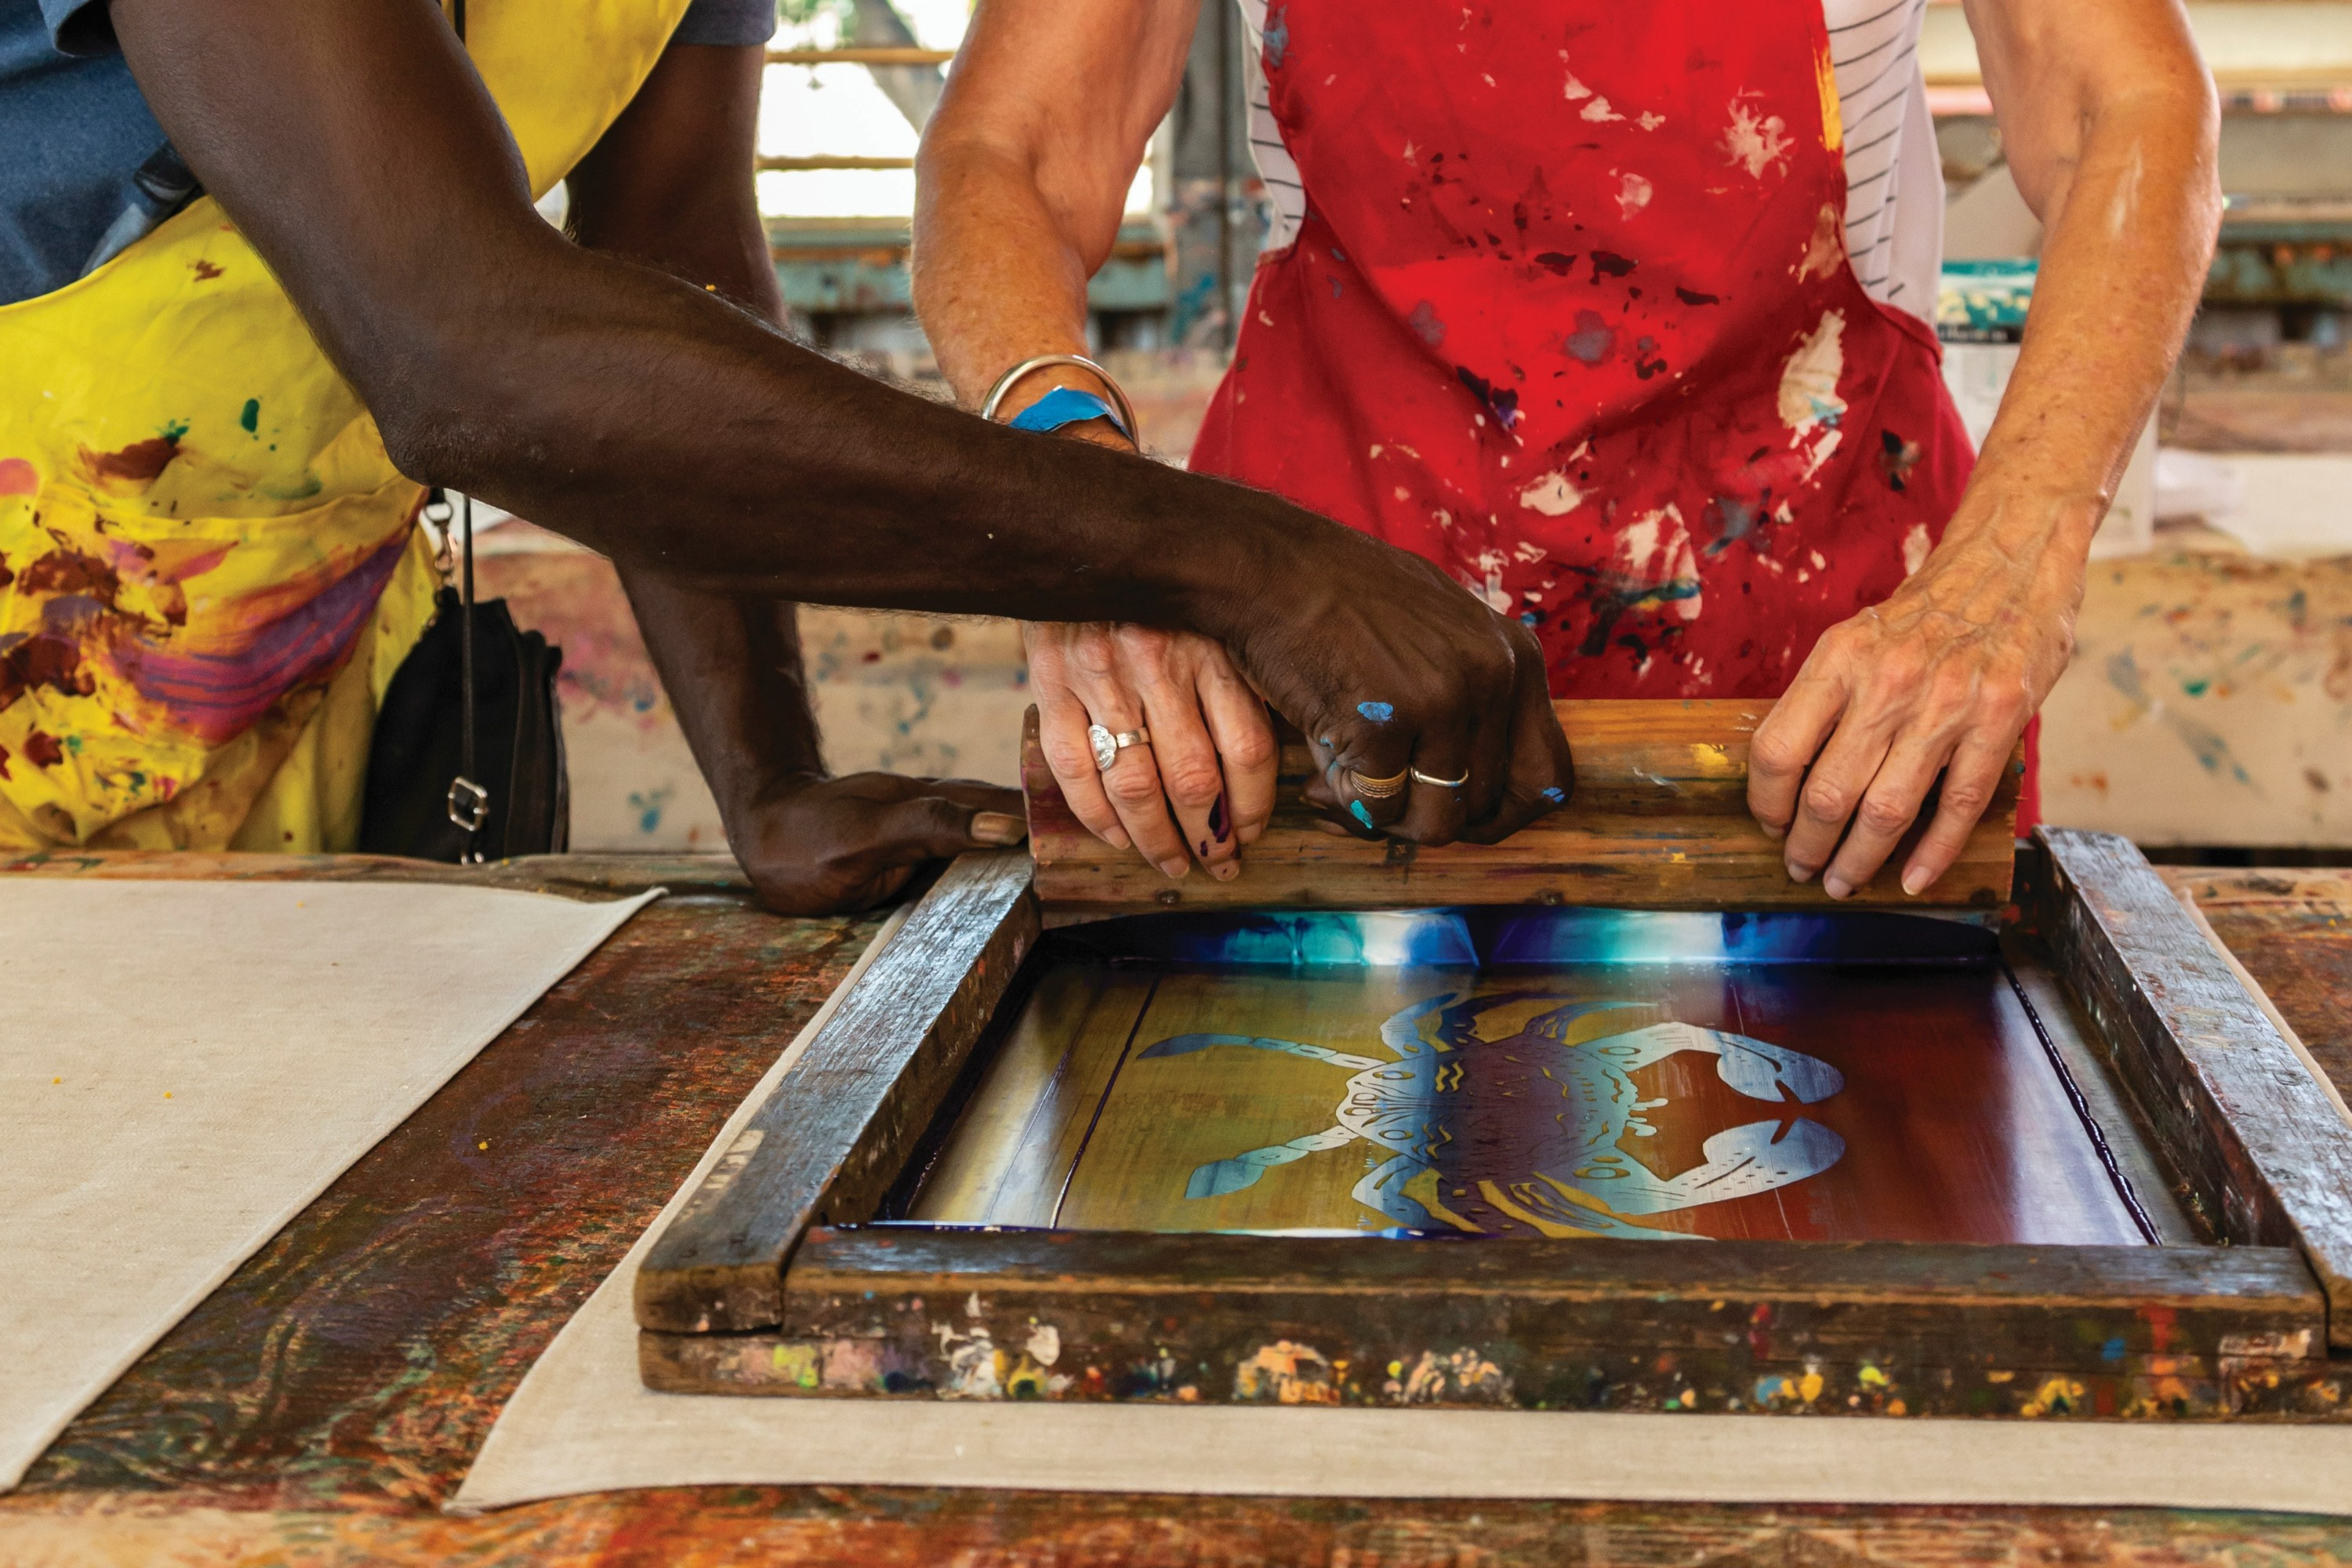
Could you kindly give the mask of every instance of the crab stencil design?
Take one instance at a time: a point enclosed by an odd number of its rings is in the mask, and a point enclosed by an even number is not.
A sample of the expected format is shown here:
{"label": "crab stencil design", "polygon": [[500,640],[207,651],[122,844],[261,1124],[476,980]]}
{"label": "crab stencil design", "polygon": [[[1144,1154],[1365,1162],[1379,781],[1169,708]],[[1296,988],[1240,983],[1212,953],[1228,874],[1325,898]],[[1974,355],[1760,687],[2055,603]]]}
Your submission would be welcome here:
{"label": "crab stencil design", "polygon": [[1531,992],[1474,997],[1457,992],[1410,1005],[1386,1019],[1380,1033],[1391,1061],[1289,1040],[1222,1034],[1174,1036],[1145,1049],[1142,1058],[1170,1058],[1224,1047],[1278,1052],[1350,1069],[1331,1129],[1199,1166],[1188,1179],[1187,1199],[1210,1198],[1248,1188],[1269,1168],[1363,1141],[1388,1154],[1353,1187],[1353,1198],[1405,1230],[1486,1233],[1500,1215],[1547,1235],[1696,1238],[1640,1224],[1629,1216],[1659,1214],[1775,1189],[1822,1173],[1841,1159],[1846,1145],[1835,1131],[1809,1119],[1781,1115],[1719,1131],[1704,1142],[1705,1163],[1664,1179],[1618,1149],[1622,1138],[1655,1135],[1647,1115],[1670,1101],[1641,1099],[1630,1074],[1682,1050],[1715,1056],[1719,1079],[1746,1097],[1780,1105],[1818,1103],[1843,1089],[1842,1075],[1821,1058],[1731,1033],[1672,1021],[1587,1038],[1611,1011],[1651,1006],[1634,1002],[1570,1002],[1536,1014],[1514,1033],[1491,1040],[1477,1034],[1480,1017],[1518,1005],[1559,1000]]}

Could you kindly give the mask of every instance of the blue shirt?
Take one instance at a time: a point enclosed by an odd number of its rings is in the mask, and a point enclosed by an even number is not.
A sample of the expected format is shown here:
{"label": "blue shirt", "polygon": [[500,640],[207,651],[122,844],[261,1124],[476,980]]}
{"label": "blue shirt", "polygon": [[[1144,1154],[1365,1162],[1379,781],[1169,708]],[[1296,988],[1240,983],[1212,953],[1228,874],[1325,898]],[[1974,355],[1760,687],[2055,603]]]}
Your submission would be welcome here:
{"label": "blue shirt", "polygon": [[[133,179],[167,142],[114,43],[103,0],[0,0],[0,304],[50,292],[80,276],[129,209],[141,209],[132,231],[165,215],[176,198],[168,182]],[[775,31],[774,0],[691,0],[671,42],[723,47],[762,45]]]}

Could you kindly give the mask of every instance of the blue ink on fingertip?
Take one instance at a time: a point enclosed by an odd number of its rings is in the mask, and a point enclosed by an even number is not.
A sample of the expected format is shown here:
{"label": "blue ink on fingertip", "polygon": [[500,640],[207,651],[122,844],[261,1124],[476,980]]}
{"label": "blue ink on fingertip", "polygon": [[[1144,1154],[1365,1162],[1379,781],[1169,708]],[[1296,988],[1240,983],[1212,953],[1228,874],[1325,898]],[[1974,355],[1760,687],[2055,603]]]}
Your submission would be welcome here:
{"label": "blue ink on fingertip", "polygon": [[1359,704],[1357,710],[1363,717],[1376,723],[1386,723],[1393,719],[1395,710],[1391,703],[1378,701],[1366,701]]}
{"label": "blue ink on fingertip", "polygon": [[1565,798],[1563,792],[1558,786],[1549,786],[1541,791],[1541,798],[1555,804],[1561,804]]}
{"label": "blue ink on fingertip", "polygon": [[1362,826],[1369,829],[1374,828],[1375,825],[1367,808],[1360,800],[1349,802],[1349,812]]}

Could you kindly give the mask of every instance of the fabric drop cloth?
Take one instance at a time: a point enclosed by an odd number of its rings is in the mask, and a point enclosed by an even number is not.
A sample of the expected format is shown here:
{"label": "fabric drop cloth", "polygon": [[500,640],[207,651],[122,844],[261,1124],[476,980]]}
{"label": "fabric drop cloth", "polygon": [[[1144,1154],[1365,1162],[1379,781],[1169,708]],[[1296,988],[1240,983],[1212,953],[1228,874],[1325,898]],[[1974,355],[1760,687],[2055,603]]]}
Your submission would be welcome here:
{"label": "fabric drop cloth", "polygon": [[26,876],[0,879],[0,1490],[12,1486],[69,1421],[237,1267],[653,896],[592,903],[524,892],[435,884],[78,880]]}
{"label": "fabric drop cloth", "polygon": [[1339,1497],[1562,1498],[1626,1500],[2203,1507],[2352,1514],[2352,1426],[1939,1420],[1862,1417],[1202,1406],[696,1395],[649,1392],[638,1379],[632,1299],[635,1273],[646,1251],[896,929],[890,924],[718,1136],[659,1217],[545,1352],[505,1408],[450,1509],[464,1513],[600,1490],[694,1485],[869,1484]]}

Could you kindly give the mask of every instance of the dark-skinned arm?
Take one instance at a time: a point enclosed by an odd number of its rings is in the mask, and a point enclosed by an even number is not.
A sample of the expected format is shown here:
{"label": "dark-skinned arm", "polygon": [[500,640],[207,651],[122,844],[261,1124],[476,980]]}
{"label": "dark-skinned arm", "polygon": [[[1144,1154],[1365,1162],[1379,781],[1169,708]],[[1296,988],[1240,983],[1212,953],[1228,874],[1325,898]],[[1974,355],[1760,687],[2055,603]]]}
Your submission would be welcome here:
{"label": "dark-skinned arm", "polygon": [[[1018,792],[971,782],[917,780],[877,772],[827,778],[805,682],[794,604],[687,585],[642,563],[619,568],[637,620],[697,760],[719,805],[730,845],[766,905],[780,913],[814,914],[868,906],[894,895],[924,862],[1017,839],[1022,829]],[[753,170],[762,49],[671,45],[623,114],[570,177],[570,232],[579,244],[658,268],[780,325],[784,311],[756,205]]]}
{"label": "dark-skinned arm", "polygon": [[[148,102],[184,158],[275,270],[328,354],[362,396],[404,473],[486,498],[632,566],[654,566],[683,583],[801,601],[1053,620],[1118,620],[1200,631],[1219,639],[1275,706],[1329,748],[1315,797],[1410,839],[1497,838],[1552,806],[1572,776],[1531,633],[1488,610],[1436,568],[1268,496],[1102,448],[1008,430],[886,386],[793,344],[768,321],[660,270],[570,243],[535,215],[519,153],[445,17],[426,0],[114,0],[114,29]],[[1410,765],[1469,784],[1364,801],[1351,790],[1350,772],[1383,777]]]}

